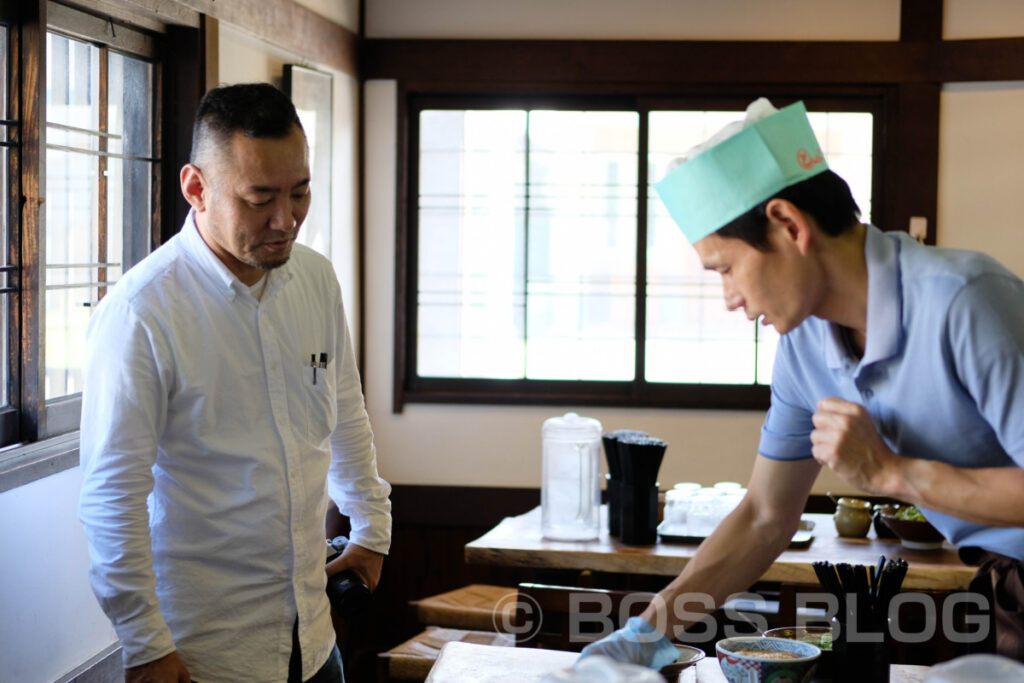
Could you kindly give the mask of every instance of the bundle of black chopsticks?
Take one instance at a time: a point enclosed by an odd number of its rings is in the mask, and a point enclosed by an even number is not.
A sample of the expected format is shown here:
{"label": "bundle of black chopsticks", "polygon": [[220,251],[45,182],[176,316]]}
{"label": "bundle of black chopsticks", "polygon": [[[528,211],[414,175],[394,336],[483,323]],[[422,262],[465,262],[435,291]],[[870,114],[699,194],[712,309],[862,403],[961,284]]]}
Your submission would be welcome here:
{"label": "bundle of black chopsticks", "polygon": [[838,618],[842,624],[848,625],[851,618],[856,620],[858,631],[882,631],[886,623],[890,602],[899,592],[908,568],[907,562],[901,558],[886,560],[884,555],[879,558],[877,566],[871,567],[841,563],[833,564],[826,561],[813,562],[813,567],[823,589],[837,598],[839,607]]}

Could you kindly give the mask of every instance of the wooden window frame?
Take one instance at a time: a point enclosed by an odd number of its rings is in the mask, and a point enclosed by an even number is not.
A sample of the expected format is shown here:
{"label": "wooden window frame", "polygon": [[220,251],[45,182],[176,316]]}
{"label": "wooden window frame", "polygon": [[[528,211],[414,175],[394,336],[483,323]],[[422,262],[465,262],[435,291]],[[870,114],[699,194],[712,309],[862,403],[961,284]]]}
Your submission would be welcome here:
{"label": "wooden window frame", "polygon": [[[648,405],[628,396],[611,396],[616,388],[593,385],[596,391],[588,393],[535,382],[520,386],[503,381],[473,380],[459,391],[412,380],[407,373],[411,339],[408,259],[410,121],[407,100],[411,94],[507,93],[528,95],[590,93],[701,97],[738,92],[772,96],[778,92],[803,92],[822,85],[836,92],[868,88],[884,92],[880,128],[883,132],[884,173],[874,181],[873,220],[885,230],[908,230],[912,216],[927,220],[926,243],[935,244],[938,180],[939,101],[943,82],[1024,80],[1024,38],[942,40],[943,6],[931,0],[901,0],[899,41],[679,41],[372,39],[361,43],[362,79],[391,79],[398,83],[395,281],[393,411],[399,413],[409,400],[451,403],[482,402],[489,393],[496,402],[514,404]],[[720,397],[716,388],[706,388],[699,407],[764,408],[767,396],[736,402]],[[650,405],[672,407],[672,402],[653,393]]]}
{"label": "wooden window frame", "polygon": [[[647,220],[647,116],[651,111],[674,110],[742,109],[766,89],[722,88],[690,95],[656,95],[647,90],[609,94],[596,87],[594,93],[523,95],[466,93],[407,91],[401,94],[408,150],[399,183],[407,200],[400,208],[399,236],[405,258],[395,266],[404,274],[404,287],[397,291],[396,309],[404,327],[401,338],[396,338],[396,397],[400,397],[399,411],[405,402],[572,405],[758,410],[769,407],[770,387],[759,384],[672,383],[652,382],[645,380]],[[428,108],[483,109],[504,107],[634,111],[639,117],[636,271],[634,338],[636,348],[634,379],[625,381],[447,378],[422,377],[417,374],[418,272],[418,113]],[[884,206],[884,165],[881,158],[886,106],[893,96],[890,88],[848,87],[814,87],[774,89],[767,93],[780,106],[801,98],[811,110],[871,112],[875,120],[873,143],[873,206]]]}
{"label": "wooden window frame", "polygon": [[7,388],[8,403],[0,408],[0,446],[16,442],[20,434],[21,339],[20,328],[20,264],[21,168],[21,154],[19,142],[24,133],[20,113],[21,109],[20,24],[17,3],[10,0],[1,0],[0,5],[0,20],[8,30],[8,41],[7,86],[8,121],[3,124],[7,130],[7,139],[10,143],[7,169],[8,185],[0,190],[7,193],[8,214],[6,218],[8,227],[6,264],[4,276],[1,280],[4,287],[16,290],[8,293],[7,334]]}
{"label": "wooden window frame", "polygon": [[[156,143],[160,138],[160,117],[156,107],[160,99],[160,70],[157,58],[157,42],[154,36],[58,3],[49,2],[40,6],[40,13],[45,12],[41,40],[42,52],[37,54],[36,68],[42,80],[46,74],[45,49],[46,33],[53,33],[93,44],[100,48],[100,111],[106,110],[106,61],[111,50],[154,64],[153,75],[154,98],[152,103],[150,124],[157,156],[152,164],[150,197],[151,215],[150,250],[159,244],[161,229],[157,190],[160,180],[161,161]],[[32,300],[23,306],[32,306],[36,324],[24,326],[23,346],[36,346],[30,352],[23,348],[23,355],[33,360],[33,367],[25,369],[21,409],[21,441],[36,441],[53,437],[78,429],[81,406],[81,392],[46,400],[44,392],[45,368],[45,330],[43,320],[45,297],[42,256],[45,249],[45,216],[41,205],[37,217],[37,231],[34,236],[38,246],[32,253],[22,251],[23,269],[31,273],[25,277],[25,292],[32,291]],[[40,121],[38,165],[25,164],[24,173],[39,182],[40,192],[46,183],[46,134],[47,116],[44,90],[38,108]],[[106,201],[102,194],[98,205],[102,220],[99,225],[101,240],[105,231]],[[99,156],[97,163],[102,167],[105,157]],[[105,185],[105,179],[99,175],[101,190]]]}
{"label": "wooden window frame", "polygon": [[[19,173],[12,173],[12,193],[21,200],[12,202],[12,262],[19,265],[14,277],[19,288],[16,329],[19,334],[11,342],[15,378],[11,394],[11,409],[0,416],[4,429],[0,455],[0,493],[78,464],[78,419],[81,395],[49,401],[43,399],[43,377],[40,261],[41,245],[45,231],[45,82],[46,34],[50,30],[97,44],[96,27],[109,49],[152,61],[155,95],[151,115],[154,161],[151,174],[151,216],[150,251],[171,236],[181,227],[185,214],[178,200],[177,173],[163,173],[163,169],[176,169],[187,162],[191,139],[191,120],[205,87],[205,66],[203,58],[205,22],[162,26],[162,38],[152,19],[141,21],[148,33],[123,23],[132,12],[115,17],[86,17],[94,32],[51,26],[49,0],[0,0],[1,17],[11,24],[17,43],[11,75],[16,81],[11,93],[11,106],[19,118],[18,137]],[[139,55],[139,37],[151,43],[149,54]],[[67,12],[85,14],[80,10],[67,8]],[[64,6],[56,11],[66,15]]]}

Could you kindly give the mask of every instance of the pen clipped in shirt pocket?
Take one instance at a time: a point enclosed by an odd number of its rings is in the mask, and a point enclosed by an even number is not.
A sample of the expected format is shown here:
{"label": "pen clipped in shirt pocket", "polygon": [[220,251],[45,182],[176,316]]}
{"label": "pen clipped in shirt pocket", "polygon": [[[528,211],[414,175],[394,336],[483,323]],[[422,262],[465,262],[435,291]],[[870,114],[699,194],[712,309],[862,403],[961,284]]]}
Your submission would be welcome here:
{"label": "pen clipped in shirt pocket", "polygon": [[324,359],[323,368],[318,360],[314,366],[307,365],[303,366],[303,374],[305,393],[304,405],[306,416],[308,437],[313,441],[318,443],[329,436],[336,423],[337,417],[335,365],[333,361],[329,362]]}
{"label": "pen clipped in shirt pocket", "polygon": [[309,364],[303,367],[304,384],[308,387],[316,387],[324,391],[330,382],[328,373],[333,370],[333,363],[328,362],[327,355],[322,353],[318,359],[317,354],[311,354],[311,358]]}

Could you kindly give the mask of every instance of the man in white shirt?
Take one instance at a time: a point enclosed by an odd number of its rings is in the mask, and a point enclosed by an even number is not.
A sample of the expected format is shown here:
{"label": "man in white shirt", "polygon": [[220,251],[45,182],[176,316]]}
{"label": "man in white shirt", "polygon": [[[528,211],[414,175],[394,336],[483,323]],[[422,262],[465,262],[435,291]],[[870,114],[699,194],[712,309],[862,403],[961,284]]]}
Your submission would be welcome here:
{"label": "man in white shirt", "polygon": [[[293,105],[282,92],[265,83],[218,87],[204,96],[196,116],[191,161],[180,172],[182,192],[193,209],[180,232],[120,279],[95,311],[89,325],[81,432],[81,457],[85,478],[79,512],[90,542],[92,588],[122,641],[126,681],[343,681],[325,589],[327,576],[349,568],[375,589],[391,539],[390,486],[378,476],[375,452],[336,275],[329,261],[294,241],[311,202],[308,145]],[[329,496],[352,521],[351,544],[325,568],[324,520]]]}

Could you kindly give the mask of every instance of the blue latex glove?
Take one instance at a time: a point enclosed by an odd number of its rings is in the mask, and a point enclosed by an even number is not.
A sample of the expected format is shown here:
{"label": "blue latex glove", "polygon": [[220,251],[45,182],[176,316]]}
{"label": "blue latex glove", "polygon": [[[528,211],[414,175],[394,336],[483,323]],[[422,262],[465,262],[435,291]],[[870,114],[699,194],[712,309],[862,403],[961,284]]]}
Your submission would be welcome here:
{"label": "blue latex glove", "polygon": [[585,647],[581,654],[580,659],[593,655],[605,655],[616,661],[641,665],[658,670],[674,661],[679,657],[679,650],[649,623],[640,617],[632,617],[627,621],[626,626],[601,639]]}

